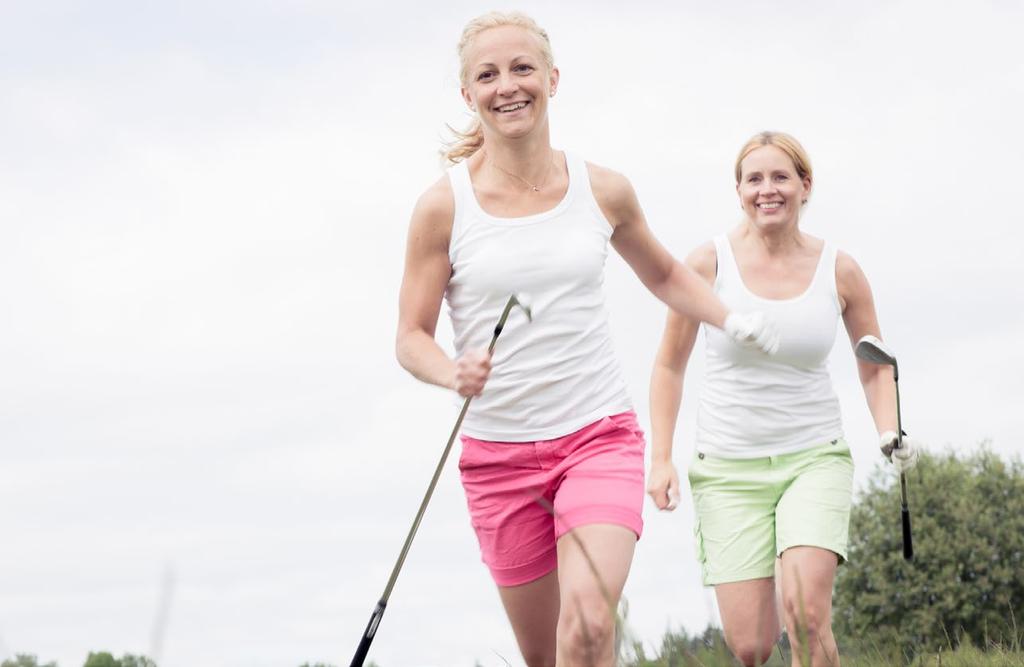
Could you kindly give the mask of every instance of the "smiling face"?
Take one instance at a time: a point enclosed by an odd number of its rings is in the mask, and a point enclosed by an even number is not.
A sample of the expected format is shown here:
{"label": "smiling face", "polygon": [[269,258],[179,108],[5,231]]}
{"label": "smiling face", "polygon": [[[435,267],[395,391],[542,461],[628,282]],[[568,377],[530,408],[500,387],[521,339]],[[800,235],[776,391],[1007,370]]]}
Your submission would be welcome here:
{"label": "smiling face", "polygon": [[547,102],[557,86],[558,70],[548,65],[537,36],[521,27],[510,24],[482,30],[467,46],[464,56],[464,76],[462,94],[468,106],[477,112],[485,129],[509,137],[523,136],[538,128],[547,128]]}
{"label": "smiling face", "polygon": [[799,177],[793,161],[785,151],[774,145],[765,145],[750,151],[740,163],[740,178],[736,188],[741,204],[750,221],[758,227],[779,227],[797,223],[802,205],[807,200],[811,190],[811,177]]}

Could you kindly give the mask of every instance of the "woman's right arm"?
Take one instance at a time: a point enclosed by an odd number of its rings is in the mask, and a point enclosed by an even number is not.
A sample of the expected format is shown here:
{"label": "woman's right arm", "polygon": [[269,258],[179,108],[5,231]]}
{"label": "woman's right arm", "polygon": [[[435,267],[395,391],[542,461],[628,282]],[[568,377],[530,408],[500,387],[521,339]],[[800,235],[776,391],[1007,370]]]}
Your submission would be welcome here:
{"label": "woman's right arm", "polygon": [[399,319],[396,340],[396,356],[403,368],[422,381],[457,391],[462,396],[478,395],[482,390],[490,371],[490,357],[485,350],[468,351],[454,362],[439,346],[434,337],[444,293],[451,275],[449,245],[454,216],[454,200],[448,176],[443,176],[420,197],[413,211],[408,234],[405,264],[399,299]]}
{"label": "woman's right arm", "polygon": [[[650,402],[652,429],[652,460],[650,473],[648,477],[648,492],[659,509],[674,509],[679,499],[679,484],[677,471],[672,461],[673,440],[681,401],[685,369],[694,345],[700,323],[695,319],[683,316],[670,310],[668,314],[664,331],[652,372],[650,391]],[[717,268],[714,244],[708,243],[695,250],[684,263],[695,270],[704,280],[713,284]]]}

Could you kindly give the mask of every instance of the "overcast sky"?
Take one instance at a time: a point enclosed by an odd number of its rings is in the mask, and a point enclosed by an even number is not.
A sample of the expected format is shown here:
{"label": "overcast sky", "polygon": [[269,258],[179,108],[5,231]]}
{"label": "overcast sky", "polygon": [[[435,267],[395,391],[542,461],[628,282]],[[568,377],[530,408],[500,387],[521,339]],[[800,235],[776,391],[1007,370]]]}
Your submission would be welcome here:
{"label": "overcast sky", "polygon": [[[466,20],[494,6],[462,0],[444,3],[269,2],[261,0],[77,2],[0,0],[0,531],[0,659],[22,651],[77,667],[90,650],[159,654],[161,667],[294,667],[305,660],[347,664],[384,584],[457,412],[451,396],[405,375],[392,356],[408,213],[421,191],[442,173],[436,153],[446,125],[468,122],[459,94],[454,46]],[[1024,8],[1013,0],[818,2],[572,2],[519,4],[549,30],[563,78],[551,108],[552,142],[630,177],[656,234],[679,256],[741,219],[731,175],[733,156],[748,137],[761,129],[783,129],[802,140],[815,165],[816,189],[801,226],[852,253],[872,282],[884,336],[900,357],[904,426],[935,449],[967,450],[986,438],[1004,455],[1019,451],[1024,430],[1021,163],[1024,152],[1024,61],[1018,39]],[[385,667],[522,665],[476,545],[452,460],[419,532],[370,655]],[[666,516],[645,505],[646,528],[625,593],[632,632],[653,646],[668,625],[698,631],[717,617],[694,560],[689,495],[678,512]],[[648,424],[647,383],[665,312],[613,253],[605,279],[615,342],[642,424]],[[848,342],[839,338],[830,363],[861,485],[879,458]],[[685,462],[690,450],[703,353],[692,363],[675,458]],[[438,337],[450,348],[451,330],[444,322]]]}

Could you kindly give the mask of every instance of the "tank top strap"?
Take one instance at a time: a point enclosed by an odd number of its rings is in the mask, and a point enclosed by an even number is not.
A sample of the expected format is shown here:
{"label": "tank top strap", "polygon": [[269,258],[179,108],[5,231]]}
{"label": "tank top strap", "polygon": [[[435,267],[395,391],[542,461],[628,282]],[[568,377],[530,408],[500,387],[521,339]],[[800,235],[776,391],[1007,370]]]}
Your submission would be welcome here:
{"label": "tank top strap", "polygon": [[610,237],[613,228],[600,206],[594,193],[587,164],[583,158],[565,150],[566,162],[570,179],[570,185],[566,197],[569,201],[575,205],[587,208],[593,216],[593,220],[599,225],[603,233]]}
{"label": "tank top strap", "polygon": [[716,291],[729,287],[735,287],[741,284],[741,280],[738,267],[727,235],[723,234],[714,237],[713,241],[715,246],[717,258],[717,267],[714,285]]}
{"label": "tank top strap", "polygon": [[584,193],[593,198],[593,193],[591,187],[589,176],[585,161],[583,158],[569,151],[564,151],[567,169],[569,177],[569,187],[578,191]]}
{"label": "tank top strap", "polygon": [[581,203],[591,208],[603,217],[594,195],[586,162],[582,157],[570,151],[564,151],[569,180],[569,188],[566,194],[566,198],[570,204]]}
{"label": "tank top strap", "polygon": [[837,313],[841,313],[841,306],[839,298],[836,277],[838,254],[838,248],[826,240],[822,249],[816,276],[814,278],[815,284],[820,292],[827,296],[836,306]]}
{"label": "tank top strap", "polygon": [[447,171],[454,198],[454,213],[452,229],[450,238],[453,240],[459,238],[464,230],[466,220],[475,202],[475,198],[466,160],[462,160],[450,167]]}

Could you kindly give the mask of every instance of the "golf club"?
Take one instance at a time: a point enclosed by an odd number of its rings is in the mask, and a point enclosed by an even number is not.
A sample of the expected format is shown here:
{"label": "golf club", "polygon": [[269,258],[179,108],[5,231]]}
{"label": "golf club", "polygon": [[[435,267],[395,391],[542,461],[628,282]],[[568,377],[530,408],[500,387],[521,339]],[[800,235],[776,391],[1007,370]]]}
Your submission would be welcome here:
{"label": "golf club", "polygon": [[[378,628],[391,593],[414,538],[460,427],[473,397],[469,396],[465,400],[420,506],[389,578],[383,594],[377,603],[349,667],[362,667],[371,644]],[[532,310],[525,297],[521,300],[514,293],[509,298],[496,325],[487,351],[491,353],[513,307],[518,306],[525,312],[528,320],[532,321]]]}
{"label": "golf club", "polygon": [[[870,335],[866,335],[857,342],[855,349],[856,356],[871,363],[892,366],[896,393],[897,421],[897,438],[896,449],[902,447],[903,432],[902,428],[898,379],[898,365],[894,354],[877,337]],[[903,555],[906,560],[912,560],[913,554],[910,515],[907,498],[906,474],[901,471],[900,476],[902,524],[903,534]],[[891,451],[885,453],[891,456]]]}

